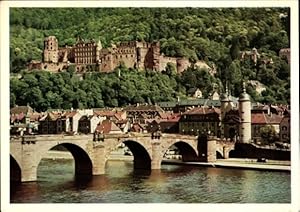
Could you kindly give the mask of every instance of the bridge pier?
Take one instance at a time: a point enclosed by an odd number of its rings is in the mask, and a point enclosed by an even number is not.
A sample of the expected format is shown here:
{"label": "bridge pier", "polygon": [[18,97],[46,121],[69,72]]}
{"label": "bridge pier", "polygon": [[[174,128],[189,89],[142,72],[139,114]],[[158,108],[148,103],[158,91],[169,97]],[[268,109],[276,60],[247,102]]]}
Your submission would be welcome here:
{"label": "bridge pier", "polygon": [[198,139],[198,145],[199,161],[206,162],[215,162],[216,160],[216,145],[217,147],[216,139],[212,138],[208,138],[202,137]]}
{"label": "bridge pier", "polygon": [[37,152],[36,145],[36,143],[31,141],[25,141],[25,139],[24,139],[21,144],[22,149],[21,156],[22,154],[21,161],[22,159],[20,166],[21,164],[21,182],[27,182],[36,181],[37,179],[37,169],[39,161],[39,157],[38,159],[36,153]]}
{"label": "bridge pier", "polygon": [[226,146],[224,146],[223,149],[223,155],[224,159],[228,159],[229,158],[229,154],[230,148]]}
{"label": "bridge pier", "polygon": [[153,142],[152,145],[152,152],[151,169],[154,170],[161,169],[161,160],[160,153],[161,147],[160,142]]}
{"label": "bridge pier", "polygon": [[91,157],[92,163],[92,175],[101,175],[105,174],[105,166],[107,158],[106,160],[105,155],[105,149],[104,145],[96,145],[98,146],[94,146],[93,149]]}
{"label": "bridge pier", "polygon": [[32,166],[28,166],[24,165],[21,173],[21,182],[28,182],[37,181],[37,167]]}

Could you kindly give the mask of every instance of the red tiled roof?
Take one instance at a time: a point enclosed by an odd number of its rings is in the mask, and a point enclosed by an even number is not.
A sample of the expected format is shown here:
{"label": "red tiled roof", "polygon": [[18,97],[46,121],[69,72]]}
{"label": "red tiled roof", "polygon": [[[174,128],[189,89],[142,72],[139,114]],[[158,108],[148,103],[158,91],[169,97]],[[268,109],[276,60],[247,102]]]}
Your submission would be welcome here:
{"label": "red tiled roof", "polygon": [[96,131],[97,131],[101,133],[109,133],[113,131],[121,131],[119,127],[115,126],[117,125],[112,122],[113,121],[107,120],[103,120],[103,122],[99,125],[96,127]]}
{"label": "red tiled roof", "polygon": [[279,115],[275,114],[270,115],[272,116],[266,116],[266,117],[268,121],[268,123],[273,124],[280,124],[281,121],[283,117]]}
{"label": "red tiled roof", "polygon": [[142,130],[144,130],[143,126],[139,125],[141,124],[135,123],[134,123],[131,129],[132,129],[133,132],[138,132]]}
{"label": "red tiled roof", "polygon": [[121,114],[119,113],[115,113],[114,116],[117,120],[122,120]]}
{"label": "red tiled roof", "polygon": [[252,113],[251,116],[251,123],[254,124],[266,124],[268,123],[266,117],[267,116],[263,113]]}

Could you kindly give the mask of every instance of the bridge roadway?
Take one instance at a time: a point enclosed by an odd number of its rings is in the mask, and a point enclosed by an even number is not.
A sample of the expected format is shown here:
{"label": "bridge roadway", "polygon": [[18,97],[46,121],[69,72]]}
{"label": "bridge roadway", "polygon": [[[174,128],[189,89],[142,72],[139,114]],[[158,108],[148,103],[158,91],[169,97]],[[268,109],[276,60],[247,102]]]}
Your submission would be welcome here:
{"label": "bridge roadway", "polygon": [[216,161],[216,157],[217,151],[224,158],[228,158],[230,151],[234,149],[234,143],[226,140],[221,140],[214,137],[200,138],[196,136],[173,134],[163,134],[159,137],[154,137],[150,134],[140,133],[127,133],[125,134],[107,134],[96,136],[92,134],[84,135],[38,135],[11,137],[10,142],[10,159],[11,169],[10,167],[11,180],[25,182],[37,180],[37,168],[42,158],[46,155],[48,150],[60,145],[69,150],[73,156],[75,163],[75,175],[98,175],[105,174],[105,165],[111,152],[116,149],[119,144],[123,143],[132,151],[134,158],[134,168],[149,169],[160,169],[164,154],[173,144],[178,148],[182,156],[182,162],[192,161],[211,162]]}

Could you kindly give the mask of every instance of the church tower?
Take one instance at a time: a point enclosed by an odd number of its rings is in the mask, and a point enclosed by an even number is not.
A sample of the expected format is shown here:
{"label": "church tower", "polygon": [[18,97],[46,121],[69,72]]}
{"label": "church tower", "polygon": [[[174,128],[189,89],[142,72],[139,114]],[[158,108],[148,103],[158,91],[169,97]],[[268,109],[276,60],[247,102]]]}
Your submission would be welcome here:
{"label": "church tower", "polygon": [[48,36],[50,37],[46,37],[44,41],[44,47],[43,58],[43,62],[53,63],[57,63],[58,61],[58,41],[55,36]]}
{"label": "church tower", "polygon": [[251,139],[251,107],[250,96],[246,93],[245,82],[243,82],[243,93],[240,94],[239,99],[239,115],[241,119],[241,121],[239,131],[240,138],[239,141],[241,143],[250,143]]}

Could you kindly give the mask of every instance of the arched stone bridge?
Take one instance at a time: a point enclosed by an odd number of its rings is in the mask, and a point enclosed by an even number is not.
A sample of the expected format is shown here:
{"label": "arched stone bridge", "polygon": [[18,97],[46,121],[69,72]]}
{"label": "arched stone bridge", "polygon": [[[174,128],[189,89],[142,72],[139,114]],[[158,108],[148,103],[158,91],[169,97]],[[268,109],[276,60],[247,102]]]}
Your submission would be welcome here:
{"label": "arched stone bridge", "polygon": [[210,138],[202,139],[195,136],[172,134],[162,134],[160,138],[151,137],[151,134],[131,133],[127,134],[108,134],[96,138],[93,134],[87,135],[41,135],[17,137],[11,137],[10,146],[11,180],[28,181],[36,181],[37,177],[37,168],[42,158],[46,155],[48,151],[54,147],[61,145],[68,149],[74,157],[75,165],[75,175],[98,175],[105,174],[105,166],[110,154],[120,143],[124,143],[131,151],[134,157],[134,168],[153,169],[160,169],[164,154],[173,144],[178,148],[182,156],[182,161],[193,161],[214,162],[216,159],[216,150],[225,158],[228,158],[229,151],[234,149],[234,143],[227,141],[221,141],[215,138]]}

